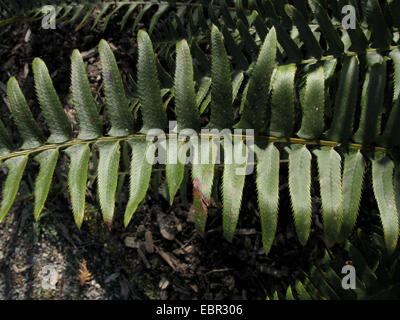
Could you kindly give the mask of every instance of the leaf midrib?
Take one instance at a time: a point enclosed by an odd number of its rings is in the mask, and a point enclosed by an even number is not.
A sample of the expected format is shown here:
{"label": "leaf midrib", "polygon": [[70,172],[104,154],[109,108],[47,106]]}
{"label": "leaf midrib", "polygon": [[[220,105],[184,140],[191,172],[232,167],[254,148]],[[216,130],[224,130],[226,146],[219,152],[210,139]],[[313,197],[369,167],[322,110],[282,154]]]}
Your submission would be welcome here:
{"label": "leaf midrib", "polygon": [[[29,149],[12,152],[11,153],[0,156],[0,161],[1,161],[20,156],[29,155],[52,149],[60,148],[61,149],[75,145],[86,144],[92,144],[103,141],[126,141],[132,139],[146,139],[146,135],[142,134],[133,134],[123,137],[104,137],[106,136],[91,140],[85,140],[75,139],[59,144],[46,144],[34,149]],[[231,137],[241,137],[242,139],[251,140],[258,139],[276,143],[282,143],[297,144],[321,146],[341,147],[343,144],[339,142],[326,140],[310,140],[299,138],[278,138],[270,136],[252,136],[236,134],[232,134]],[[360,150],[369,150],[387,153],[392,148],[388,148],[377,146],[365,145],[354,143],[348,143],[345,147],[354,148]],[[219,135],[208,133],[210,134],[199,133],[198,136],[211,137],[216,137]],[[166,138],[176,138],[176,134],[165,134]],[[221,136],[219,137],[223,139],[225,137]]]}

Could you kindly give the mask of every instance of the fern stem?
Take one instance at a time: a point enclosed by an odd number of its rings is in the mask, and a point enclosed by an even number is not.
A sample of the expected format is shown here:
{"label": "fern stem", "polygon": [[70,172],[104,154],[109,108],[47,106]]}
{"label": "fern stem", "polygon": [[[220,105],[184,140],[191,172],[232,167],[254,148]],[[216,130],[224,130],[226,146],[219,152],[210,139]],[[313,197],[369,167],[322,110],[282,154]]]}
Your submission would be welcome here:
{"label": "fern stem", "polygon": [[[64,143],[56,144],[47,144],[37,148],[18,151],[7,154],[0,157],[0,161],[1,161],[20,156],[29,155],[52,149],[61,149],[76,145],[85,144],[93,144],[102,141],[119,141],[117,142],[126,141],[132,139],[146,139],[146,135],[140,134],[133,134],[125,137],[103,137],[92,140],[83,140],[75,139]],[[336,147],[343,146],[340,142],[321,140],[309,140],[298,138],[279,138],[267,136],[251,136],[236,134],[232,134],[231,137],[241,137],[242,139],[249,140],[259,139],[266,140],[270,142],[278,143],[301,144],[306,145],[327,146]],[[346,146],[360,150],[371,150],[385,152],[389,152],[389,148],[374,146],[368,146],[354,143],[350,143]],[[212,137],[217,137],[224,138],[216,134],[201,134],[200,132],[199,136]],[[177,134],[166,134],[166,138],[176,138]]]}
{"label": "fern stem", "polygon": [[301,61],[296,64],[300,65],[305,64],[316,63],[321,61],[325,61],[334,59],[338,58],[342,56],[356,56],[365,55],[372,52],[377,52],[381,53],[384,52],[388,52],[400,48],[400,45],[396,45],[394,46],[390,46],[387,48],[370,48],[366,49],[364,53],[349,51],[344,52],[334,55],[323,56],[319,59],[313,58],[301,60]]}

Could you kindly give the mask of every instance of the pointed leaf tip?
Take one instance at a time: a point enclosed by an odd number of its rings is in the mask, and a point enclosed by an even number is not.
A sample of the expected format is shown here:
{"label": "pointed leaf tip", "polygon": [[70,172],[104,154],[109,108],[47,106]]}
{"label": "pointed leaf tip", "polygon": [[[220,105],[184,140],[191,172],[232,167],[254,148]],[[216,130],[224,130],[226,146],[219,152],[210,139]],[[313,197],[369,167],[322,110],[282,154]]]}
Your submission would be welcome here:
{"label": "pointed leaf tip", "polygon": [[153,46],[149,36],[143,29],[138,32],[138,92],[143,120],[143,127],[140,132],[146,132],[151,129],[164,129],[167,125],[167,117],[166,112],[163,106],[157,68],[155,55],[154,54]]}
{"label": "pointed leaf tip", "polygon": [[101,40],[99,44],[99,51],[102,68],[105,95],[106,99],[106,107],[111,119],[111,128],[108,135],[117,137],[126,136],[133,132],[134,121],[132,113],[129,110],[129,103],[125,91],[121,75],[119,71],[115,57],[109,45],[105,40]]}
{"label": "pointed leaf tip", "polygon": [[43,138],[42,133],[38,125],[34,119],[30,109],[28,105],[24,95],[15,77],[11,77],[7,84],[7,94],[11,112],[13,116],[15,123],[22,138],[23,142],[21,149],[29,149],[37,147],[43,144],[44,139]]}
{"label": "pointed leaf tip", "polygon": [[81,55],[79,50],[75,49],[72,54],[71,59],[71,79],[72,103],[76,111],[79,124],[79,132],[78,139],[87,140],[95,139],[102,135],[102,124],[98,114],[98,110],[92,94],[90,84],[86,73],[86,69]]}
{"label": "pointed leaf tip", "polygon": [[128,204],[127,204],[124,216],[124,226],[127,227],[131,219],[137,208],[142,201],[144,199],[149,186],[151,175],[153,162],[156,150],[155,144],[143,140],[131,139],[128,142],[132,150],[130,173],[130,188]]}
{"label": "pointed leaf tip", "polygon": [[101,141],[96,144],[99,151],[98,178],[98,193],[104,221],[106,223],[111,223],[113,219],[115,207],[115,195],[117,187],[120,156],[120,146],[118,141]]}
{"label": "pointed leaf tip", "polygon": [[72,128],[61,102],[54,87],[48,70],[43,60],[39,58],[35,58],[32,65],[34,76],[35,87],[40,106],[47,124],[48,124],[51,134],[47,141],[49,143],[61,143],[69,140],[72,136]]}

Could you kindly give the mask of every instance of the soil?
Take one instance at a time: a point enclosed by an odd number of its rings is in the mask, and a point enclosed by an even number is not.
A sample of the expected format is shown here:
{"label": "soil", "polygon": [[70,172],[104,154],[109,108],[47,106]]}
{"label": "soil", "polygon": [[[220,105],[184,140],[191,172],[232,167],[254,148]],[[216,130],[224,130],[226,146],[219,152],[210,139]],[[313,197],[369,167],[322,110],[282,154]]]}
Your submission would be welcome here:
{"label": "soil", "polygon": [[[80,231],[74,223],[66,185],[68,159],[62,154],[42,218],[36,223],[33,218],[33,191],[38,165],[31,161],[26,170],[16,202],[0,228],[0,299],[264,299],[277,289],[284,290],[301,270],[319,262],[324,248],[318,191],[313,189],[313,220],[311,236],[306,246],[302,247],[296,239],[286,181],[287,169],[285,162],[281,164],[280,208],[278,229],[273,247],[268,257],[263,253],[254,179],[254,175],[247,177],[237,232],[232,244],[223,239],[220,200],[210,207],[206,234],[204,239],[195,231],[190,206],[191,197],[186,200],[183,193],[177,196],[171,208],[162,194],[162,184],[153,184],[128,227],[124,229],[122,222],[128,187],[127,180],[118,198],[115,217],[111,232],[103,223],[92,180],[88,189],[85,221]],[[0,99],[5,101],[7,80],[11,75],[17,78],[36,119],[45,127],[35,96],[31,63],[35,57],[40,57],[46,62],[60,98],[72,122],[74,117],[70,102],[70,55],[76,47],[83,54],[96,102],[102,104],[102,86],[97,46],[102,37],[112,45],[120,68],[124,74],[136,74],[136,38],[134,34],[110,27],[104,34],[86,27],[76,33],[73,26],[59,24],[55,30],[43,30],[36,24],[10,25],[0,30]],[[359,225],[376,219],[376,208],[367,192],[363,198]],[[13,140],[17,143],[18,137],[6,104],[0,103],[0,116],[12,134]],[[4,181],[5,171],[4,166],[0,170],[0,181]],[[186,191],[191,194],[189,184]]]}

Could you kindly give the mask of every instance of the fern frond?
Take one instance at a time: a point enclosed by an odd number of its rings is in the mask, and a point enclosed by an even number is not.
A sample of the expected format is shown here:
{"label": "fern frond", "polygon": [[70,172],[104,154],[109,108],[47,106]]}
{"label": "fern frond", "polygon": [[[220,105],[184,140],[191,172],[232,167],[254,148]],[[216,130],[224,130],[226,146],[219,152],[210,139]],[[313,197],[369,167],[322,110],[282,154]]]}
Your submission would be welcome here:
{"label": "fern frond", "polygon": [[124,220],[124,225],[127,226],[141,201],[143,200],[147,192],[149,185],[155,153],[155,147],[153,144],[149,144],[144,141],[133,139],[128,140],[132,151],[131,161],[130,184],[130,191],[129,200],[125,211]]}
{"label": "fern frond", "polygon": [[295,87],[294,89],[296,67],[293,63],[288,65],[283,65],[278,67],[272,82],[271,97],[271,123],[269,129],[269,134],[278,137],[286,137],[288,138],[292,136],[295,122],[294,117],[295,103],[294,99]]}
{"label": "fern frond", "polygon": [[317,157],[319,177],[321,197],[325,239],[328,246],[330,247],[334,245],[338,238],[339,233],[342,221],[342,192],[341,169],[341,156],[331,147],[322,147],[321,149],[313,151]]}
{"label": "fern frond", "polygon": [[340,234],[339,241],[344,241],[349,235],[353,231],[358,213],[361,197],[362,187],[366,162],[363,156],[359,150],[350,150],[344,154],[344,167],[342,177],[342,190],[343,212],[343,216]]}
{"label": "fern frond", "polygon": [[133,117],[128,108],[128,100],[127,100],[121,76],[119,72],[115,58],[110,47],[106,41],[102,40],[99,44],[99,51],[102,67],[102,71],[105,91],[107,111],[110,115],[111,121],[111,128],[108,134],[115,137],[125,136],[133,132]]}
{"label": "fern frond", "polygon": [[213,26],[211,36],[212,53],[211,100],[212,107],[211,108],[211,127],[221,129],[233,127],[234,117],[231,99],[226,97],[232,97],[232,90],[230,65],[226,51],[222,39],[222,35],[215,25]]}
{"label": "fern frond", "polygon": [[143,121],[144,125],[141,132],[151,129],[164,129],[166,126],[166,114],[162,104],[161,95],[153,48],[151,41],[148,35],[145,31],[139,31],[138,36],[139,55],[138,62],[138,90],[141,109],[143,116]]}
{"label": "fern frond", "polygon": [[36,220],[38,220],[44,206],[48,194],[50,189],[54,171],[56,166],[59,154],[58,148],[54,150],[49,150],[42,152],[35,156],[34,160],[40,164],[40,168],[39,173],[36,180],[35,187],[35,201],[34,216]]}
{"label": "fern frond", "polygon": [[353,140],[358,143],[369,144],[375,142],[376,139],[379,132],[381,112],[383,107],[384,97],[384,93],[386,82],[386,61],[377,53],[370,53],[367,55],[368,67],[368,71],[366,75],[362,92],[361,105],[361,117],[358,129],[354,135]]}
{"label": "fern frond", "polygon": [[301,244],[305,245],[309,237],[311,225],[311,158],[311,154],[305,146],[298,145],[294,145],[285,149],[289,154],[289,189],[295,225],[298,238]]}
{"label": "fern frond", "polygon": [[88,169],[90,154],[90,147],[86,144],[81,145],[77,145],[69,147],[65,151],[70,158],[71,159],[69,172],[68,175],[68,183],[75,223],[80,228],[84,219],[85,207],[86,186],[87,182]]}
{"label": "fern frond", "polygon": [[279,162],[280,156],[279,151],[272,142],[264,150],[256,147],[257,161],[257,184],[258,198],[262,230],[262,237],[264,250],[265,254],[268,254],[274,240],[277,226],[278,214],[279,192]]}
{"label": "fern frond", "polygon": [[297,134],[299,137],[307,139],[316,139],[321,136],[324,129],[325,99],[324,69],[321,65],[310,68],[314,69],[307,73],[306,80],[302,101],[301,100],[303,114],[301,126],[300,130]]}
{"label": "fern frond", "polygon": [[196,99],[193,76],[193,65],[189,47],[186,41],[184,40],[177,45],[177,52],[175,78],[175,91],[176,109],[178,125],[178,130],[187,128],[190,129],[199,130],[200,126],[200,121],[199,112],[196,103]]}
{"label": "fern frond", "polygon": [[341,72],[338,91],[335,100],[333,120],[332,121],[331,126],[326,135],[330,140],[347,142],[350,138],[353,130],[354,117],[357,100],[357,95],[354,93],[358,91],[359,64],[356,56],[351,57],[346,57],[344,63],[343,68]]}
{"label": "fern frond", "polygon": [[26,101],[25,97],[22,92],[18,84],[17,80],[12,76],[8,82],[7,89],[8,100],[10,105],[10,109],[12,113],[19,132],[22,138],[23,142],[21,149],[27,149],[34,148],[39,146],[43,143],[43,139],[41,131],[38,125],[34,119]]}
{"label": "fern frond", "polygon": [[35,86],[40,106],[50,130],[51,134],[47,141],[49,143],[61,143],[70,139],[72,135],[72,131],[71,126],[57,94],[55,90],[47,68],[44,62],[39,58],[35,58],[33,62],[33,70],[35,81]]}
{"label": "fern frond", "polygon": [[[183,139],[191,136],[182,130],[186,125],[193,133],[200,129],[200,113],[211,133],[201,133],[201,150],[190,150],[194,156],[206,158],[206,163],[194,163],[192,167],[194,210],[196,228],[204,235],[214,176],[216,153],[206,153],[225,145],[232,145],[234,153],[229,153],[229,148],[223,153],[222,209],[224,235],[229,242],[233,240],[239,217],[245,181],[245,168],[255,163],[247,163],[254,142],[257,159],[256,180],[264,249],[267,254],[273,243],[279,209],[279,161],[288,155],[289,165],[288,181],[295,226],[300,243],[305,245],[310,235],[312,210],[311,194],[313,153],[317,156],[324,227],[328,245],[344,240],[353,229],[357,215],[365,166],[372,161],[372,178],[375,197],[378,203],[386,243],[389,250],[395,250],[399,233],[398,222],[398,169],[393,180],[397,141],[391,137],[397,117],[398,83],[397,51],[393,50],[389,57],[395,62],[386,65],[387,57],[375,52],[369,52],[367,57],[348,55],[344,57],[296,64],[283,62],[277,54],[279,47],[279,30],[270,28],[257,55],[248,70],[236,69],[232,72],[222,33],[213,25],[211,35],[211,59],[203,52],[203,70],[212,70],[209,74],[196,77],[197,67],[194,56],[200,54],[196,42],[183,41],[178,45],[175,68],[170,72],[159,68],[150,36],[143,30],[138,33],[138,55],[136,108],[140,108],[141,112],[136,119],[128,108],[128,100],[116,61],[109,45],[103,39],[99,46],[106,100],[105,119],[111,121],[111,130],[104,137],[97,107],[92,95],[82,59],[78,51],[73,51],[71,83],[73,105],[79,119],[79,133],[77,138],[73,137],[70,123],[62,106],[44,62],[37,57],[34,61],[34,80],[40,106],[51,134],[46,142],[15,79],[11,78],[8,84],[8,97],[12,114],[22,139],[21,147],[14,147],[4,125],[0,121],[0,160],[8,170],[3,189],[0,211],[0,219],[4,218],[14,201],[27,163],[31,157],[40,163],[40,171],[36,181],[34,214],[37,219],[43,210],[60,153],[65,152],[71,160],[68,176],[68,182],[75,222],[80,227],[83,220],[90,154],[99,159],[97,167],[97,190],[104,220],[110,228],[114,216],[121,143],[128,142],[132,150],[131,160],[129,201],[125,210],[124,223],[126,227],[148,191],[157,144],[180,147],[167,152],[167,159],[178,157],[177,163],[166,163],[166,174],[169,198],[171,204],[184,179],[186,158],[190,143]],[[178,120],[180,139],[174,142],[175,135],[161,135],[154,144],[147,135],[154,128],[158,132],[167,127],[167,112]],[[388,121],[381,121],[387,77],[393,78],[394,94],[388,99],[395,101]],[[254,129],[255,137],[241,134],[233,134],[233,143],[226,134],[222,142],[216,129],[229,129],[233,127]],[[366,76],[361,101],[361,120],[356,119],[355,114],[358,101],[357,80],[365,70]],[[342,71],[340,79],[336,80],[333,74],[340,67]],[[337,96],[333,106],[327,97],[331,94]],[[168,102],[175,98],[176,108],[171,108]],[[238,112],[239,122],[235,123],[234,112]],[[128,150],[125,145],[124,158],[128,159]],[[364,155],[376,154],[371,160]],[[380,128],[385,133],[378,139]],[[160,82],[159,75],[167,80]],[[241,159],[240,163],[228,160]],[[365,69],[362,62],[367,58]],[[245,113],[240,114],[241,105]]]}
{"label": "fern frond", "polygon": [[[240,139],[238,142],[233,143],[232,148],[232,163],[224,165],[224,168],[222,182],[223,220],[224,237],[230,242],[232,242],[238,221],[242,198],[242,193],[245,181],[245,170],[247,165],[248,149]],[[243,163],[234,163],[233,159],[242,159]]]}
{"label": "fern frond", "polygon": [[276,50],[277,46],[275,29],[273,27],[265,39],[263,46],[261,48],[257,61],[250,78],[247,92],[246,101],[243,112],[242,119],[243,125],[242,127],[239,122],[239,127],[252,128],[259,132],[265,132],[267,128],[267,101],[271,77],[275,66]]}
{"label": "fern frond", "polygon": [[[166,177],[169,190],[169,197],[170,205],[172,205],[174,198],[182,183],[184,176],[185,163],[182,163],[182,156],[186,156],[187,151],[188,147],[187,143],[180,141],[176,139],[169,139],[167,143],[167,150]],[[186,157],[183,159],[186,160]]]}
{"label": "fern frond", "polygon": [[392,160],[385,155],[377,153],[374,160],[372,160],[372,169],[373,189],[378,205],[383,228],[386,246],[390,252],[394,251],[397,245],[399,234],[399,215],[396,207],[394,190],[393,179],[394,164]]}
{"label": "fern frond", "polygon": [[28,156],[21,156],[19,157],[11,158],[4,162],[4,166],[5,165],[9,171],[8,172],[7,178],[4,185],[2,193],[2,200],[0,210],[0,221],[2,221],[10,209],[14,201],[18,191],[19,187],[26,165],[28,161]]}
{"label": "fern frond", "polygon": [[104,222],[111,228],[115,206],[115,195],[117,187],[119,162],[120,158],[120,145],[118,141],[102,141],[95,144],[99,151],[98,178],[98,194]]}
{"label": "fern frond", "polygon": [[98,112],[90,87],[82,57],[78,50],[74,50],[71,59],[71,84],[72,98],[74,109],[76,110],[80,128],[78,138],[84,140],[96,139],[102,135],[102,124],[99,117]]}
{"label": "fern frond", "polygon": [[193,204],[195,224],[196,230],[204,237],[208,211],[208,207],[210,202],[212,189],[214,178],[214,164],[216,163],[217,153],[217,145],[210,139],[201,139],[199,147],[194,150],[194,156],[195,161],[192,166],[193,194]]}

